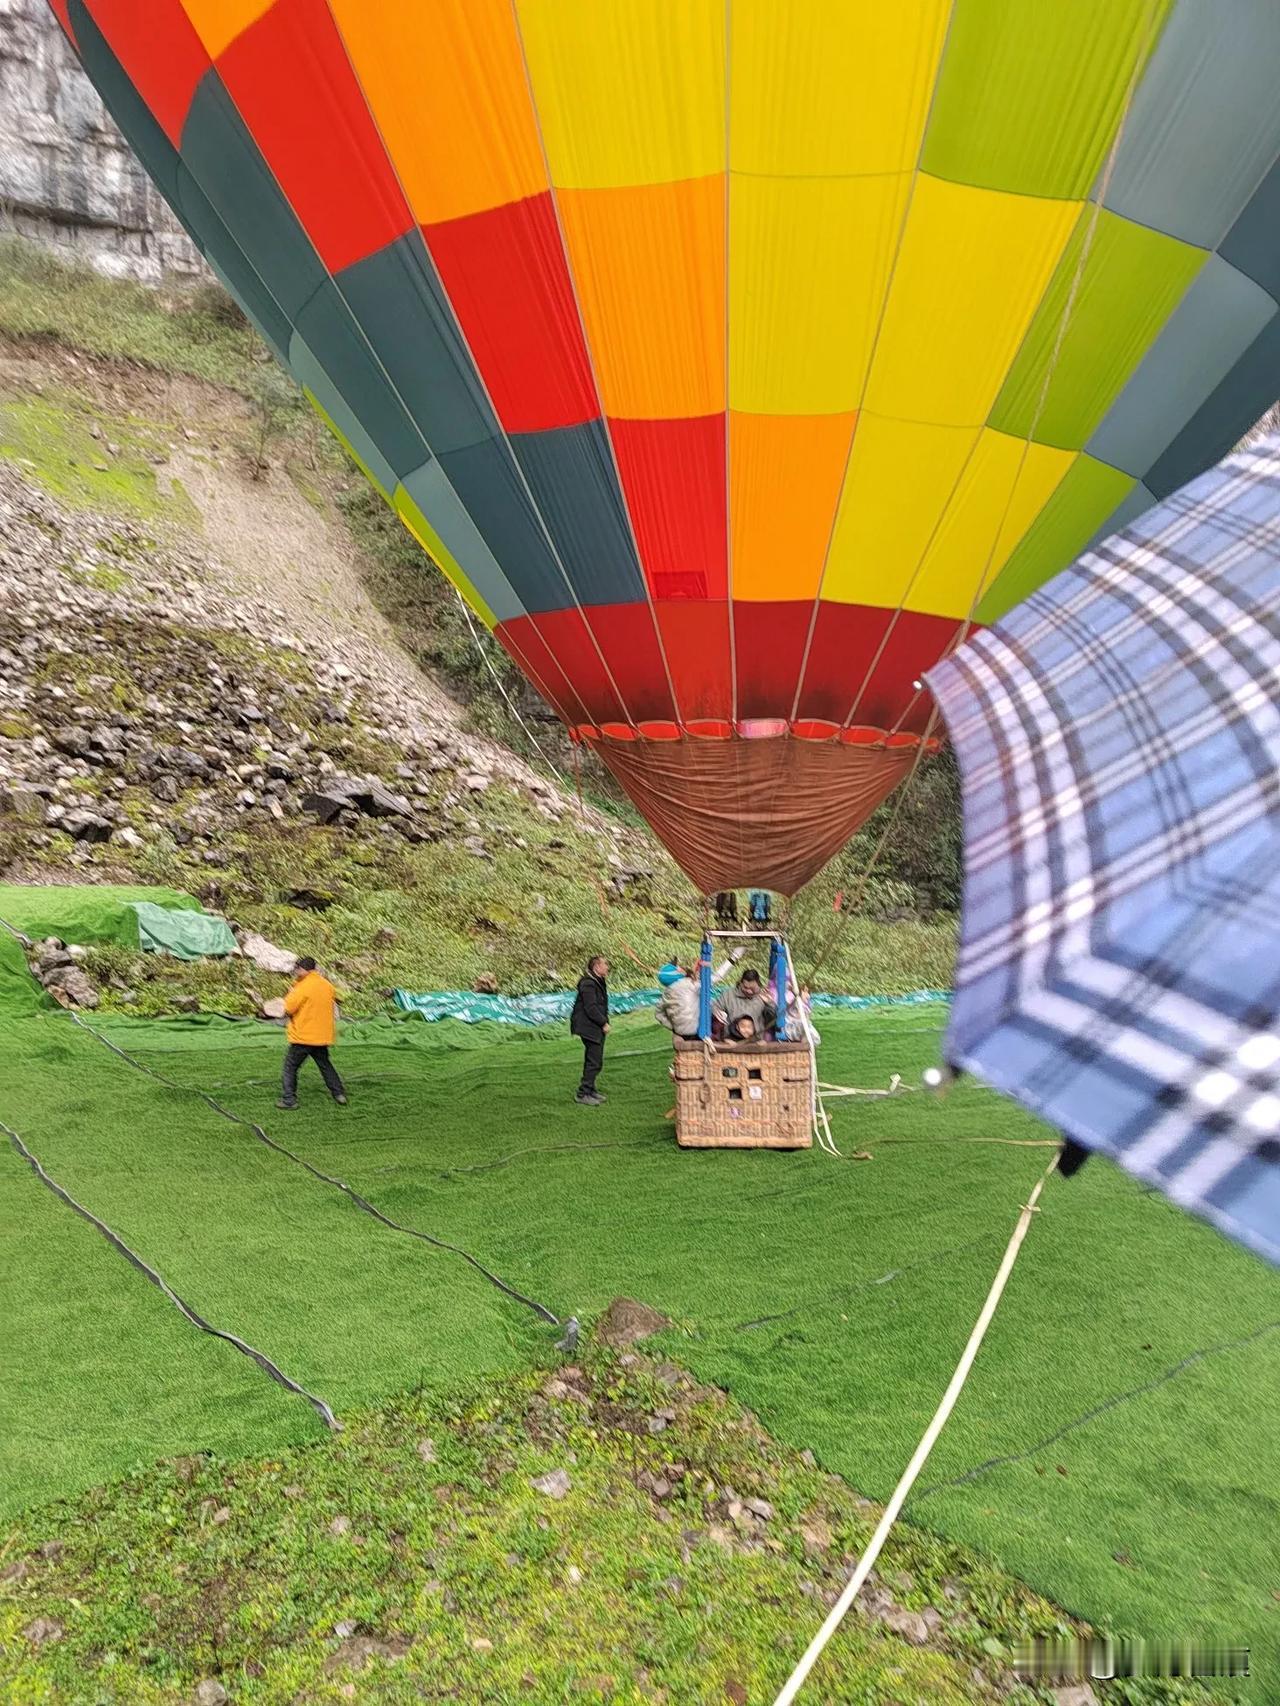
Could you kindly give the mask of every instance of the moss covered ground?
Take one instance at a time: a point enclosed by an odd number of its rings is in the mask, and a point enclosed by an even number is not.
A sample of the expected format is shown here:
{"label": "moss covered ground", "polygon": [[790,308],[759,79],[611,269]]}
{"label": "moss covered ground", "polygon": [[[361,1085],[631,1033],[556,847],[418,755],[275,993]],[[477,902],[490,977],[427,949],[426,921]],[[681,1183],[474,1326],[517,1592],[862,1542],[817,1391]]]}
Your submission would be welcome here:
{"label": "moss covered ground", "polygon": [[[794,1662],[877,1516],[874,1507],[797,1452],[777,1445],[748,1413],[671,1365],[625,1353],[523,1374],[442,1400],[420,1392],[350,1417],[342,1437],[243,1463],[189,1455],[135,1474],[58,1512],[31,1517],[10,1539],[20,1569],[0,1603],[0,1678],[26,1701],[188,1702],[199,1682],[219,1682],[234,1702],[574,1701],[737,1703],[769,1700]],[[873,1615],[855,1613],[811,1683],[813,1698],[865,1703],[1031,1701],[1031,1690],[1008,1689],[1008,1662],[1021,1639],[1070,1629],[1061,1613],[965,1548],[903,1528],[881,1564]],[[538,1484],[563,1475],[560,1497]]]}
{"label": "moss covered ground", "polygon": [[[845,1156],[677,1151],[662,1116],[670,1100],[663,1043],[648,1020],[622,1021],[611,1041],[603,1109],[574,1107],[575,1048],[568,1039],[385,1020],[348,1028],[340,1056],[353,1101],[340,1111],[305,1080],[299,1113],[274,1110],[279,1036],[247,1023],[101,1021],[99,1028],[136,1066],[60,1017],[8,1025],[1,1118],[14,1124],[54,1177],[105,1220],[213,1322],[246,1338],[343,1416],[417,1388],[433,1403],[546,1360],[560,1330],[492,1283],[457,1251],[560,1318],[592,1319],[617,1293],[641,1297],[673,1319],[661,1351],[752,1407],[774,1438],[874,1497],[888,1494],[952,1370],[1022,1201],[1051,1153],[1045,1131],[979,1088],[959,1086],[941,1103],[919,1092],[839,1103],[834,1121]],[[921,1531],[973,1547],[1069,1610],[1121,1632],[1241,1641],[1252,1646],[1258,1701],[1276,1697],[1280,1464],[1273,1415],[1280,1368],[1280,1279],[1103,1163],[1068,1183],[1054,1179],[974,1375],[906,1514]],[[1,1195],[15,1294],[5,1307],[9,1508],[75,1494],[164,1456],[202,1451],[276,1458],[325,1432],[314,1411],[224,1344],[197,1333],[97,1235],[52,1199],[10,1151]],[[941,1010],[916,1007],[826,1021],[823,1073],[848,1084],[876,1087],[935,1058]],[[446,1250],[375,1221],[301,1162],[349,1185],[394,1222],[455,1246]],[[200,1099],[200,1091],[289,1148],[292,1159]],[[934,1699],[905,1689],[839,1698]]]}

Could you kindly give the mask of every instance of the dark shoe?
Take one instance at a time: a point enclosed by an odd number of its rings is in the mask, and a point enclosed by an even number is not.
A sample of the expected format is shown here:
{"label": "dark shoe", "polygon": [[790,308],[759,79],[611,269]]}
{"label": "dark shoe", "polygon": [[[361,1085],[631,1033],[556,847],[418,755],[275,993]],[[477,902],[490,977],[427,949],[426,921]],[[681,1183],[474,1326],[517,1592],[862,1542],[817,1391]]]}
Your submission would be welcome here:
{"label": "dark shoe", "polygon": [[344,1093],[338,1093],[333,1096],[334,1103],[345,1107],[348,1103],[348,1096]]}
{"label": "dark shoe", "polygon": [[597,1092],[580,1090],[575,1097],[576,1102],[581,1105],[601,1105],[604,1101],[604,1097]]}
{"label": "dark shoe", "polygon": [[290,1101],[282,1098],[275,1103],[277,1108],[283,1110],[296,1110],[297,1106],[296,1101]]}

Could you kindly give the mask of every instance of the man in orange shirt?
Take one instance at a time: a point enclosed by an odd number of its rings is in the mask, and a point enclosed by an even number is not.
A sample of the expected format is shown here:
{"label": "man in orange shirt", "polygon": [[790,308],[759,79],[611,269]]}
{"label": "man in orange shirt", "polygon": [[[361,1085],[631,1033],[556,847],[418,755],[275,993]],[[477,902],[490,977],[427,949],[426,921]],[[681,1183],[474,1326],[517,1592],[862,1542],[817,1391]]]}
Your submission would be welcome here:
{"label": "man in orange shirt", "polygon": [[329,1049],[336,1039],[336,992],[334,986],[318,972],[314,958],[303,957],[296,962],[293,983],[283,999],[287,1019],[287,1047],[283,1070],[282,1093],[277,1105],[280,1109],[295,1109],[297,1105],[297,1077],[300,1066],[309,1057],[314,1059],[323,1079],[335,1102],[345,1106],[348,1100],[344,1086],[329,1056]]}

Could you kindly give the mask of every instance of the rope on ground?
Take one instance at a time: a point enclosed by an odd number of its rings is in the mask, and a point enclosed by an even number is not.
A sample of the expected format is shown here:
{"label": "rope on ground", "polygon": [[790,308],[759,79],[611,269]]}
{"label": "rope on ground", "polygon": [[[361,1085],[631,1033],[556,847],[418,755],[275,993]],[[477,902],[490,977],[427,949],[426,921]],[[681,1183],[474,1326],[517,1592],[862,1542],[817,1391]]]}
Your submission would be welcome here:
{"label": "rope on ground", "polygon": [[99,1232],[118,1253],[163,1294],[187,1321],[202,1331],[228,1344],[252,1361],[275,1382],[288,1391],[305,1399],[333,1433],[341,1431],[341,1425],[327,1402],[303,1387],[286,1374],[265,1354],[236,1335],[211,1323],[182,1298],[162,1277],[108,1225],[77,1200],[56,1180],[52,1177],[14,1129],[0,1120],[0,1130],[7,1135],[12,1146],[41,1182],[69,1208]]}
{"label": "rope on ground", "polygon": [[227,1108],[204,1090],[170,1079],[129,1054],[74,1013],[68,1009],[68,1018],[133,1068],[170,1088],[194,1094],[220,1116],[247,1129],[262,1143],[306,1171],[316,1179],[341,1191],[361,1210],[388,1228],[419,1240],[461,1258],[505,1295],[527,1307],[550,1325],[561,1326],[559,1318],[546,1306],[522,1293],[501,1278],[470,1252],[452,1243],[393,1220],[341,1179],[326,1173],[273,1138],[257,1123]]}
{"label": "rope on ground", "polygon": [[947,1247],[874,1277],[860,1280],[832,1289],[816,1300],[809,1298],[790,1308],[739,1323],[733,1329],[738,1332],[753,1331],[791,1319],[798,1315],[815,1312],[848,1302],[857,1292],[875,1289],[893,1283],[907,1275],[927,1269],[968,1250],[992,1243],[993,1234],[985,1234]]}
{"label": "rope on ground", "polygon": [[995,1469],[1013,1465],[1040,1454],[1074,1431],[1124,1404],[1158,1389],[1204,1359],[1248,1346],[1259,1341],[1280,1329],[1280,1320],[1273,1320],[1240,1337],[1201,1348],[1185,1356],[1176,1364],[1140,1385],[1117,1394],[1096,1405],[1022,1451],[989,1459],[952,1478],[934,1483],[922,1490],[912,1504],[918,1504],[940,1492],[966,1484]]}
{"label": "rope on ground", "polygon": [[941,1402],[890,1499],[872,1537],[836,1603],[778,1695],[774,1706],[790,1706],[866,1581],[911,1490],[958,1399],[995,1312],[1037,1207],[1042,1189],[1059,1161],[1056,1154],[1037,1182],[1018,1219],[982,1309]]}
{"label": "rope on ground", "polygon": [[894,1072],[887,1087],[852,1087],[819,1081],[817,1087],[820,1093],[827,1098],[864,1097],[881,1099],[921,1088],[917,1086],[903,1084],[901,1074]]}
{"label": "rope on ground", "polygon": [[1060,1147],[1060,1140],[1055,1138],[1031,1140],[988,1137],[945,1136],[941,1137],[907,1137],[894,1135],[871,1140],[878,1146],[886,1144],[895,1145],[923,1145],[952,1144],[989,1145],[1056,1149]]}

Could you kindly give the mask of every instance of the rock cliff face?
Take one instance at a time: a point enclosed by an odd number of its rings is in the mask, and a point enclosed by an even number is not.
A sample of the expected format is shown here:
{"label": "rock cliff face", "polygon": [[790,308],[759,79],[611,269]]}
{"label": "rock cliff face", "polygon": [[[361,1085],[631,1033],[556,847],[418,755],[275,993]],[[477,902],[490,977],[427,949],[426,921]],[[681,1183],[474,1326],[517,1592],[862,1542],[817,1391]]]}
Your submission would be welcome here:
{"label": "rock cliff face", "polygon": [[202,259],[121,136],[77,62],[45,0],[0,0],[0,228],[40,241],[107,274],[157,285],[167,276],[200,277],[206,274]]}

